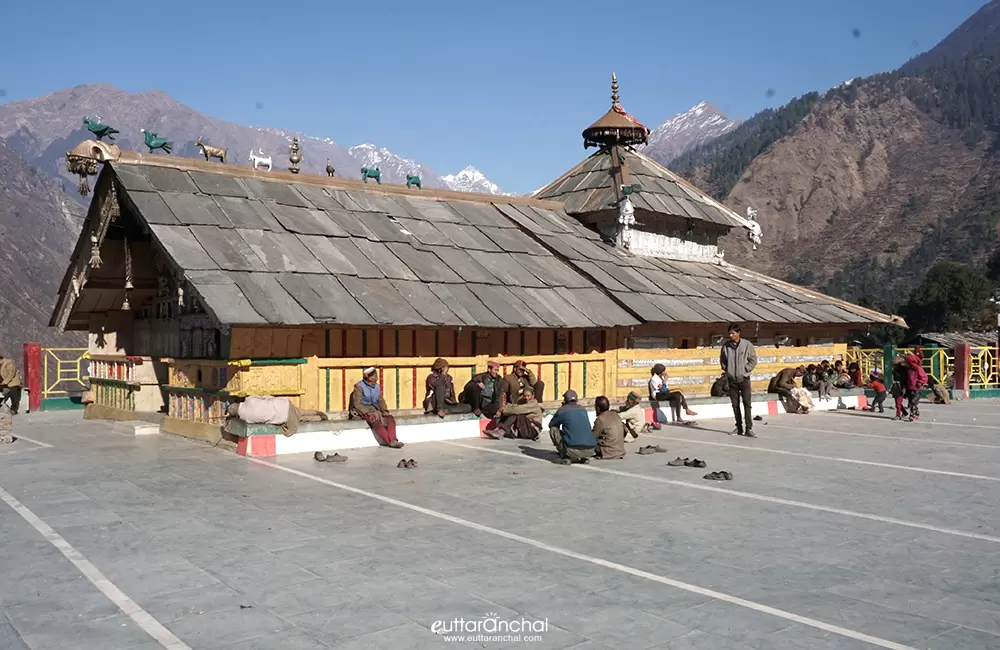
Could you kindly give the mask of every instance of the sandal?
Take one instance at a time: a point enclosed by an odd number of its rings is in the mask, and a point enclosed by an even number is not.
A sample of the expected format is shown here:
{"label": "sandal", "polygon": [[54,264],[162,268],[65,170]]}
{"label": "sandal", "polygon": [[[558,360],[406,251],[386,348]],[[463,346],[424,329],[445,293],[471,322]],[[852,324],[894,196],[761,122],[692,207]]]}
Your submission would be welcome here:
{"label": "sandal", "polygon": [[651,446],[646,446],[639,449],[637,453],[640,455],[647,455],[656,453],[656,450]]}
{"label": "sandal", "polygon": [[404,469],[408,467],[406,459],[403,459],[399,461],[399,463],[395,466],[398,468],[402,468]]}
{"label": "sandal", "polygon": [[405,468],[410,469],[416,468],[417,466],[417,462],[413,459],[409,459],[409,460],[405,462]]}
{"label": "sandal", "polygon": [[707,463],[705,461],[697,459],[692,459],[690,466],[696,468],[703,468],[707,467]]}
{"label": "sandal", "polygon": [[731,472],[727,471],[720,471],[719,474],[724,480],[729,480],[729,481],[733,480],[733,476]]}
{"label": "sandal", "polygon": [[655,445],[648,447],[651,449],[655,452],[658,453],[667,453],[668,449],[664,448],[659,445]]}
{"label": "sandal", "polygon": [[668,466],[685,466],[688,459],[683,459],[680,457],[678,457],[673,460],[667,463]]}
{"label": "sandal", "polygon": [[335,452],[333,455],[326,455],[321,451],[314,452],[314,459],[318,462],[330,462],[334,463],[347,461],[348,457]]}

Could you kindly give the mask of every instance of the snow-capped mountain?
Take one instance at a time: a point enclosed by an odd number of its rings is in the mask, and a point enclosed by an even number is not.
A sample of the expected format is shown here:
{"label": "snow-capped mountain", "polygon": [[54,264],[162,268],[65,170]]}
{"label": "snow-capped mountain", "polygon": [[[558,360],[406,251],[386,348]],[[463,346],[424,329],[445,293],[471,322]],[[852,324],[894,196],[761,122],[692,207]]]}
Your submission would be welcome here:
{"label": "snow-capped mountain", "polygon": [[448,189],[456,191],[508,196],[509,194],[504,192],[494,183],[487,178],[484,174],[474,167],[470,165],[465,168],[457,174],[451,174],[440,177],[441,184]]}
{"label": "snow-capped mountain", "polygon": [[407,175],[416,175],[421,177],[422,184],[426,187],[441,187],[442,185],[432,170],[412,160],[402,157],[383,147],[370,143],[364,143],[348,149],[348,153],[357,161],[359,167],[373,168],[377,167],[381,170],[383,182],[399,184],[405,184]]}
{"label": "snow-capped mountain", "polygon": [[642,147],[645,154],[653,158],[661,164],[666,165],[685,152],[720,136],[737,127],[742,121],[730,119],[709,102],[702,102],[689,110],[672,117],[651,131],[647,144]]}
{"label": "snow-capped mountain", "polygon": [[507,195],[499,187],[473,166],[468,166],[457,174],[451,174],[439,177],[433,170],[414,161],[403,157],[383,147],[370,143],[366,143],[349,148],[348,152],[358,163],[359,167],[378,167],[381,171],[385,182],[405,184],[407,175],[420,175],[423,187],[440,188],[458,191],[498,195]]}

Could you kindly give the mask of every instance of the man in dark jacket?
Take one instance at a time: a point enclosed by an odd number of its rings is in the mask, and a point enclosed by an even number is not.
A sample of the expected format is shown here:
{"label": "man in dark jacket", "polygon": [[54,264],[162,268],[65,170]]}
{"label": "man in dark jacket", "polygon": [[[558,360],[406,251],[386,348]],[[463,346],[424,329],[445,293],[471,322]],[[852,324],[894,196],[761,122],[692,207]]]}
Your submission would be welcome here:
{"label": "man in dark jacket", "polygon": [[564,394],[564,400],[563,404],[549,422],[550,437],[560,455],[559,464],[585,463],[595,455],[597,442],[590,420],[587,409],[578,403],[576,391],[570,390]]}
{"label": "man in dark jacket", "polygon": [[487,371],[473,376],[463,389],[462,402],[470,405],[477,416],[484,415],[489,418],[494,418],[503,406],[503,397],[505,393],[506,384],[499,375],[500,363],[490,360],[487,365]]}
{"label": "man in dark jacket", "polygon": [[778,372],[769,383],[768,392],[779,395],[788,413],[798,413],[802,408],[801,404],[794,398],[791,391],[796,388],[795,379],[805,376],[805,367],[800,366],[793,368],[785,368]]}
{"label": "man in dark jacket", "polygon": [[525,387],[532,387],[535,399],[539,401],[543,401],[544,382],[538,380],[534,372],[528,368],[526,362],[522,360],[518,360],[514,364],[510,373],[504,379],[505,382],[506,402],[512,404],[517,404]]}
{"label": "man in dark jacket", "polygon": [[[736,422],[735,434],[750,437],[756,437],[752,428],[751,399],[751,375],[757,364],[757,358],[754,346],[747,340],[741,338],[741,326],[732,323],[729,327],[729,339],[722,347],[720,354],[720,365],[727,378],[729,394]],[[742,417],[740,409],[741,401],[743,408]]]}

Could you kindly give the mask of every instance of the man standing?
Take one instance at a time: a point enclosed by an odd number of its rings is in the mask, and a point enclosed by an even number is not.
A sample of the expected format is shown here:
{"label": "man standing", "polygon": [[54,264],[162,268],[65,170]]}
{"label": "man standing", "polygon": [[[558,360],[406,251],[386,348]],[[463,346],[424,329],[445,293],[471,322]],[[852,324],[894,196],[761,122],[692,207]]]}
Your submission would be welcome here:
{"label": "man standing", "polygon": [[[720,365],[727,378],[729,394],[736,422],[735,434],[750,437],[756,437],[753,431],[751,408],[751,375],[757,364],[757,358],[754,346],[747,340],[741,338],[741,327],[737,324],[731,324],[728,329],[730,338],[722,347],[720,354]],[[742,417],[740,407],[741,401],[743,408]]]}
{"label": "man standing", "polygon": [[0,356],[0,390],[2,390],[2,396],[0,396],[0,402],[10,399],[10,406],[12,414],[16,415],[18,413],[22,389],[22,379],[21,374],[13,359]]}
{"label": "man standing", "polygon": [[558,463],[567,465],[573,463],[586,464],[595,454],[596,440],[587,410],[577,402],[578,398],[577,393],[573,390],[568,390],[564,395],[563,404],[549,422],[550,438],[557,449],[560,457]]}

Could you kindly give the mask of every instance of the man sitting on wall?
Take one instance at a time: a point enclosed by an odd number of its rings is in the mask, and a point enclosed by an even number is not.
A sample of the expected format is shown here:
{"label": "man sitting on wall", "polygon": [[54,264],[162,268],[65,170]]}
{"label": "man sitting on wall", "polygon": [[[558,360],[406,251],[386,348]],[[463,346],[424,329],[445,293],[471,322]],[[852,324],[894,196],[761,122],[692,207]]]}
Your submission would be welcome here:
{"label": "man sitting on wall", "polygon": [[363,380],[356,384],[350,398],[350,407],[349,414],[352,419],[364,419],[380,441],[380,445],[392,448],[402,448],[404,444],[396,439],[396,423],[387,406],[378,383],[378,373],[376,368],[370,367],[363,370]]}
{"label": "man sitting on wall", "polygon": [[10,400],[10,406],[12,414],[17,415],[19,408],[22,389],[22,379],[21,374],[14,360],[0,355],[0,390],[2,390],[2,395],[0,395],[0,403]]}
{"label": "man sitting on wall", "polygon": [[462,402],[470,405],[477,416],[484,415],[489,418],[495,418],[503,405],[505,383],[499,375],[500,363],[491,360],[488,363],[486,372],[474,375],[464,388],[462,398]]}
{"label": "man sitting on wall", "polygon": [[778,394],[782,401],[787,412],[792,413],[801,413],[806,412],[801,404],[793,395],[792,391],[797,388],[795,379],[805,375],[805,367],[801,365],[795,368],[786,368],[781,370],[770,380],[768,388],[768,393]]}
{"label": "man sitting on wall", "polygon": [[[530,386],[525,386],[517,403],[505,405],[501,412],[503,417],[502,424],[504,437],[537,440],[542,429],[542,409],[534,394],[534,388]],[[493,437],[491,430],[487,429],[484,433]]]}
{"label": "man sitting on wall", "polygon": [[533,388],[535,397],[539,401],[543,400],[544,381],[538,381],[536,375],[527,366],[526,362],[522,360],[518,360],[514,364],[510,373],[504,379],[505,383],[506,399],[508,403],[516,404],[517,403],[524,388],[529,386]]}
{"label": "man sitting on wall", "polygon": [[549,422],[549,429],[550,437],[559,454],[559,464],[579,463],[584,464],[595,455],[596,440],[587,411],[582,405],[578,404],[578,397],[576,391],[570,390],[564,394],[564,400],[563,404]]}
{"label": "man sitting on wall", "polygon": [[425,381],[426,396],[424,402],[425,413],[429,414],[433,413],[442,418],[449,413],[468,413],[471,409],[467,404],[460,404],[456,398],[453,379],[449,373],[449,363],[444,358],[437,358],[432,366],[431,371]]}
{"label": "man sitting on wall", "polygon": [[625,455],[624,436],[624,425],[618,411],[611,410],[609,399],[604,396],[599,396],[595,400],[596,419],[592,429],[596,439],[597,447],[597,457],[602,460],[623,459]]}

